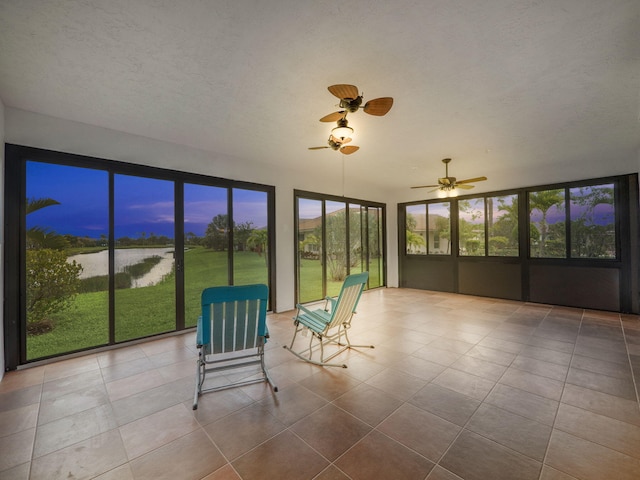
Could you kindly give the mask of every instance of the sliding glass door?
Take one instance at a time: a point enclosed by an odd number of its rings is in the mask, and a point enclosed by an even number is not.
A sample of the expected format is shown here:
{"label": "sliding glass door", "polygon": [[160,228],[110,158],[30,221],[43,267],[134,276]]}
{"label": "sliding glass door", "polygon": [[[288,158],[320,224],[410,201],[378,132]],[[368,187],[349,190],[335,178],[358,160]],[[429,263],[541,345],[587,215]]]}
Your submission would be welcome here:
{"label": "sliding glass door", "polygon": [[297,198],[297,258],[298,302],[303,303],[322,298],[324,294],[323,264],[321,259],[323,247],[322,238],[322,220],[323,216],[322,201],[304,198]]}
{"label": "sliding glass door", "polygon": [[85,168],[29,161],[25,165],[26,178],[25,231],[23,237],[25,284],[26,360],[56,355],[70,351],[104,345],[109,341],[108,267],[109,201],[109,181],[107,172]]}
{"label": "sliding glass door", "polygon": [[346,204],[343,202],[325,201],[325,213],[324,217],[326,250],[325,254],[326,276],[326,296],[335,296],[339,294],[342,283],[349,271],[347,258],[349,239],[347,235],[347,223]]}
{"label": "sliding glass door", "polygon": [[296,256],[297,288],[297,302],[304,303],[319,300],[326,296],[337,296],[347,275],[366,271],[369,272],[368,288],[384,286],[384,206],[362,201],[305,192],[296,192],[297,252]]}
{"label": "sliding glass door", "polygon": [[268,268],[270,243],[268,237],[268,216],[266,192],[242,189],[233,189],[233,281],[233,285],[244,285],[260,283],[266,284],[268,280]]}
{"label": "sliding glass door", "polygon": [[115,242],[114,255],[115,341],[119,342],[175,330],[176,326],[175,279],[175,253],[174,182],[128,175],[114,175],[114,232]]}
{"label": "sliding glass door", "polygon": [[195,326],[200,312],[200,296],[203,289],[212,286],[229,285],[229,262],[228,257],[230,231],[228,213],[228,189],[207,185],[185,184],[184,189],[184,260],[185,326]]}
{"label": "sliding glass door", "polygon": [[200,308],[200,296],[203,289],[211,286],[262,283],[271,287],[275,277],[273,243],[275,188],[266,186],[17,146],[6,146],[6,216],[7,226],[5,248],[5,318],[15,319],[6,323],[7,367],[11,369],[28,362],[179,330],[195,326]]}
{"label": "sliding glass door", "polygon": [[380,207],[369,206],[366,208],[367,214],[363,218],[366,222],[366,226],[363,226],[363,231],[367,231],[366,242],[366,251],[363,255],[367,262],[367,269],[369,272],[369,288],[374,288],[384,286],[384,259],[382,247],[384,243],[383,238],[382,220],[383,216],[383,209]]}

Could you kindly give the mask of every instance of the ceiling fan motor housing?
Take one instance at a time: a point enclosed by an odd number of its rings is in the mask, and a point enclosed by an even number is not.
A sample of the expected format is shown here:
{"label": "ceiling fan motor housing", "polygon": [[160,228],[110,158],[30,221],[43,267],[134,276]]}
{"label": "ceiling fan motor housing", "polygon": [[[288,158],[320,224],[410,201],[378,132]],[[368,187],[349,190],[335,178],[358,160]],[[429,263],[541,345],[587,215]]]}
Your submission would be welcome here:
{"label": "ceiling fan motor housing", "polygon": [[343,108],[349,112],[352,113],[356,112],[360,107],[362,103],[362,96],[358,96],[357,98],[353,99],[345,98],[341,100],[340,104],[340,108]]}

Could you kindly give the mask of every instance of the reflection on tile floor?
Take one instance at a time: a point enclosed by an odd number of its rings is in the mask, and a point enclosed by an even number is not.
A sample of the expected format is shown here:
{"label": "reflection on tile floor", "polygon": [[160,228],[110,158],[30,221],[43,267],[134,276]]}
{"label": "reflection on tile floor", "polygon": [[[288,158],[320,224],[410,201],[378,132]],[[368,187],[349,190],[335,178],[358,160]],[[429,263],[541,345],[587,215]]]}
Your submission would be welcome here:
{"label": "reflection on tile floor", "polygon": [[407,289],[380,289],[364,293],[351,333],[352,341],[375,344],[375,350],[350,350],[339,357],[349,368],[323,368],[306,364],[281,348],[293,335],[292,312],[269,315],[271,337],[265,357],[280,391],[275,394],[263,383],[203,395],[197,412],[191,409],[196,357],[193,332],[4,374],[0,387],[0,478],[5,479],[254,479],[418,479],[436,480],[537,479],[640,479],[640,417],[637,386],[640,380],[640,319],[636,316]]}

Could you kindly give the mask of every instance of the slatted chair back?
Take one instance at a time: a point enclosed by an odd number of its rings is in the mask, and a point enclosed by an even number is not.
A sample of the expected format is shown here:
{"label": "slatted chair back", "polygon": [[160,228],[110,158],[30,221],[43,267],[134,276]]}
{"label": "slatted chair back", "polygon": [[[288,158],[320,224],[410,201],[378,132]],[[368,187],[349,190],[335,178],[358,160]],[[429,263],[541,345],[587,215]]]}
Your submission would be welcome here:
{"label": "slatted chair back", "polygon": [[207,354],[213,354],[225,353],[255,348],[264,343],[264,336],[266,332],[266,316],[268,301],[268,289],[267,285],[256,285],[217,287],[211,287],[204,290],[201,295],[202,315],[202,328],[198,330],[197,345],[208,345]]}
{"label": "slatted chair back", "polygon": [[332,311],[332,316],[326,330],[329,330],[336,326],[349,323],[353,314],[356,310],[358,303],[368,279],[368,271],[362,273],[349,275],[345,280],[342,286],[340,293],[333,306]]}

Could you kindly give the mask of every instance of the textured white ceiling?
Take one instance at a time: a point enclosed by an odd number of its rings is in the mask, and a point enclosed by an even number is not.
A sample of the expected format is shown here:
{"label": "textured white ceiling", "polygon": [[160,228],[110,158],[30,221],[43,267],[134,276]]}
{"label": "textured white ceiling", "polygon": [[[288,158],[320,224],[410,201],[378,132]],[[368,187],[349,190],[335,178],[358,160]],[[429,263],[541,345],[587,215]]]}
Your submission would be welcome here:
{"label": "textured white ceiling", "polygon": [[[336,83],[356,84],[367,99],[394,96],[395,105],[386,117],[373,117],[360,111],[349,116],[360,151],[348,157],[355,171],[372,184],[396,188],[431,182],[444,173],[440,158],[454,156],[451,173],[461,179],[484,174],[497,180],[503,172],[574,169],[582,163],[594,172],[625,173],[638,156],[640,96],[640,2],[636,0],[313,0],[57,0],[0,0],[0,99],[8,106],[285,167],[322,168],[323,160],[339,152],[306,150],[325,142],[332,124],[320,123],[318,118],[337,110],[337,100],[325,88]],[[516,186],[530,184],[521,178]],[[584,178],[579,171],[570,178]]]}

